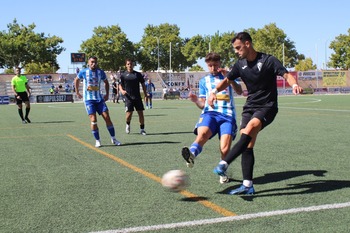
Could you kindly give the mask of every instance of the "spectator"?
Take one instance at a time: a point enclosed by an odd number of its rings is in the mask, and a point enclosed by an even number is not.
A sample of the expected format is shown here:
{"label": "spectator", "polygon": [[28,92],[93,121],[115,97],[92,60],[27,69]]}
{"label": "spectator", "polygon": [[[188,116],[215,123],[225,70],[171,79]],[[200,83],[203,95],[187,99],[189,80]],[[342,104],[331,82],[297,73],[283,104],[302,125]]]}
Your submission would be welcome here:
{"label": "spectator", "polygon": [[66,79],[64,75],[62,74],[60,74],[59,79],[60,84],[61,83],[65,83],[66,81]]}
{"label": "spectator", "polygon": [[68,93],[71,91],[70,88],[70,87],[69,83],[66,83],[65,88],[65,92]]}

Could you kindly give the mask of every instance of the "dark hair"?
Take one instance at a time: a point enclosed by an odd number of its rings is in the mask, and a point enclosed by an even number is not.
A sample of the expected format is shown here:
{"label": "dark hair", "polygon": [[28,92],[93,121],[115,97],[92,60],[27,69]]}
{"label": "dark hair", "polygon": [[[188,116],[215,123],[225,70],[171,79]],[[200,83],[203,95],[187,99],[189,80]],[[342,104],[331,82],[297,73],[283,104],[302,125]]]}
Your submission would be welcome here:
{"label": "dark hair", "polygon": [[205,58],[205,62],[212,62],[210,61],[217,62],[221,60],[221,59],[220,55],[216,53],[212,52],[211,52],[207,54]]}
{"label": "dark hair", "polygon": [[87,59],[89,60],[92,59],[97,60],[97,57],[95,56],[91,56]]}
{"label": "dark hair", "polygon": [[252,39],[249,33],[245,32],[239,32],[239,33],[235,35],[231,41],[231,43],[234,43],[237,39],[242,41],[243,42],[248,41],[252,43]]}
{"label": "dark hair", "polygon": [[134,59],[129,58],[125,59],[125,63],[129,62],[133,63],[134,61],[132,60]]}

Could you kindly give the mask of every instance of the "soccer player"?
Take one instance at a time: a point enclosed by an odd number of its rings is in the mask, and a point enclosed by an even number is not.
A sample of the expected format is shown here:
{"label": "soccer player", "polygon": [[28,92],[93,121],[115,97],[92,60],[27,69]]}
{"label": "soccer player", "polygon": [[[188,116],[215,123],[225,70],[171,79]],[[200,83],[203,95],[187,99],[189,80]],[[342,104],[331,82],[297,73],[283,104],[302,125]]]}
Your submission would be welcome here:
{"label": "soccer player", "polygon": [[143,110],[144,112],[144,107],[141,96],[140,91],[140,83],[143,90],[145,96],[147,95],[145,81],[141,73],[133,70],[134,65],[132,59],[126,59],[126,71],[121,74],[120,79],[120,83],[119,87],[120,93],[124,96],[125,100],[126,112],[126,133],[129,134],[130,132],[130,124],[132,117],[132,115],[135,108],[139,116],[140,130],[140,135],[146,135]]}
{"label": "soccer player", "polygon": [[[205,61],[208,67],[210,74],[209,74],[199,80],[199,94],[198,98],[195,94],[190,93],[189,97],[192,102],[196,104],[196,106],[202,110],[199,120],[196,125],[194,132],[197,135],[195,140],[190,147],[183,147],[181,154],[186,161],[188,167],[193,167],[195,158],[200,154],[205,143],[217,134],[220,140],[220,147],[221,159],[224,159],[231,146],[231,142],[235,139],[237,130],[235,105],[234,102],[234,90],[238,95],[242,94],[242,86],[234,81],[230,82],[232,86],[229,85],[218,94],[217,101],[214,106],[209,106],[208,102],[208,98],[211,92],[216,86],[221,81],[225,78],[221,72],[220,74],[221,60],[220,55],[216,53],[208,53],[205,58]],[[220,177],[220,183],[229,182],[229,178],[225,172]]]}
{"label": "soccer player", "polygon": [[292,88],[294,94],[300,94],[303,90],[296,82],[295,78],[291,75],[278,59],[273,56],[264,53],[258,52],[253,48],[253,44],[251,36],[246,32],[240,32],[231,41],[236,54],[239,56],[239,60],[234,64],[230,71],[226,74],[226,78],[222,81],[213,89],[208,102],[213,106],[218,97],[218,93],[228,86],[228,82],[235,80],[240,77],[247,87],[248,95],[246,102],[243,108],[242,117],[240,128],[240,139],[232,148],[227,155],[218,165],[213,172],[219,175],[224,175],[229,165],[242,153],[242,159],[241,163],[243,176],[243,184],[238,188],[228,192],[233,195],[242,194],[252,195],[255,191],[253,185],[253,170],[255,158],[253,149],[259,132],[267,126],[272,123],[278,111],[277,96],[277,88],[276,79],[278,75],[284,77]]}
{"label": "soccer player", "polygon": [[[112,122],[109,115],[109,110],[106,104],[109,96],[109,84],[108,80],[104,71],[98,68],[97,61],[97,57],[93,56],[88,59],[88,68],[82,69],[78,74],[74,81],[75,86],[76,90],[76,94],[79,98],[83,98],[84,104],[91,123],[91,130],[94,137],[96,141],[95,147],[101,147],[101,143],[100,139],[99,130],[97,123],[97,119],[96,112],[101,115],[105,122],[111,138],[112,143],[117,146],[122,144],[116,139],[115,134],[115,130]],[[80,80],[83,80],[83,97],[80,93],[79,90]],[[101,89],[101,82],[104,82],[105,92],[106,90],[106,95],[102,96]]]}
{"label": "soccer player", "polygon": [[[146,108],[148,109],[148,105],[151,110],[152,108],[152,99],[153,95],[152,91],[155,91],[155,85],[150,81],[152,80],[148,79],[146,85],[145,83],[147,94],[145,97]],[[149,106],[148,104],[149,101]]]}
{"label": "soccer player", "polygon": [[118,86],[119,84],[114,76],[113,75],[112,81],[113,79],[112,86],[112,93],[113,103],[119,103],[119,88]]}
{"label": "soccer player", "polygon": [[[18,113],[21,119],[23,124],[30,123],[32,123],[31,122],[28,116],[29,116],[30,108],[30,101],[29,99],[31,92],[30,86],[28,84],[28,80],[25,75],[21,75],[21,70],[20,66],[15,68],[15,73],[16,75],[12,78],[11,83],[12,90],[15,94],[16,103],[18,107]],[[23,116],[23,101],[26,107],[25,116]]]}

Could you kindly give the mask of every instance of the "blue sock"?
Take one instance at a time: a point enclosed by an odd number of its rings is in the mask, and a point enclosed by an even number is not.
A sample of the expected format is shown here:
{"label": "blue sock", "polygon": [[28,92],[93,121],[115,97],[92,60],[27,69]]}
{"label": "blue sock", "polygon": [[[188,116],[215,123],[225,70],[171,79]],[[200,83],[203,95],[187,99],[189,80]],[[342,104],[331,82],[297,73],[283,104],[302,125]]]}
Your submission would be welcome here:
{"label": "blue sock", "polygon": [[198,156],[202,151],[202,148],[198,143],[194,142],[190,147],[190,149],[189,149],[194,156]]}
{"label": "blue sock", "polygon": [[99,132],[98,128],[97,130],[92,130],[92,133],[94,137],[96,140],[100,140]]}
{"label": "blue sock", "polygon": [[107,126],[107,128],[109,132],[111,137],[115,137],[115,130],[113,125],[109,125],[111,126]]}

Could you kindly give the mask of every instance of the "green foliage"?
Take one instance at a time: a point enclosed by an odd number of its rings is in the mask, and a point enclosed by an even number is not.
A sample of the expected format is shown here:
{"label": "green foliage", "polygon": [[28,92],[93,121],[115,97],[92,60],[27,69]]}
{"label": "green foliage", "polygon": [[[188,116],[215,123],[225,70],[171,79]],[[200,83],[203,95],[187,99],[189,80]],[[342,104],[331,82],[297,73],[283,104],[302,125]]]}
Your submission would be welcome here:
{"label": "green foliage", "polygon": [[34,30],[36,26],[34,23],[27,26],[21,25],[18,24],[16,18],[12,21],[14,22],[7,25],[8,31],[0,31],[0,68],[12,68],[18,66],[25,67],[29,63],[50,63],[51,67],[53,66],[56,71],[59,67],[56,58],[65,49],[59,45],[64,41],[60,37],[54,36],[47,36],[43,33],[35,33]]}
{"label": "green foliage", "polygon": [[55,73],[57,71],[56,69],[52,67],[50,63],[27,63],[25,67],[25,73],[28,74],[42,74]]}
{"label": "green foliage", "polygon": [[317,68],[316,64],[313,64],[313,62],[311,58],[305,58],[307,59],[298,60],[297,64],[295,66],[295,70],[297,71],[301,71],[316,70]]}
{"label": "green foliage", "polygon": [[80,51],[86,53],[87,57],[96,56],[98,60],[99,67],[105,70],[114,71],[118,71],[120,67],[125,66],[125,58],[129,58],[136,59],[135,55],[136,51],[135,47],[132,42],[128,40],[126,35],[117,24],[112,26],[102,27],[101,26],[94,28],[93,32],[93,36],[82,43]]}
{"label": "green foliage", "polygon": [[153,70],[153,71],[158,69],[158,57],[159,59],[159,68],[164,70],[168,70],[181,71],[190,65],[194,63],[193,61],[188,61],[182,51],[185,44],[185,40],[180,37],[180,28],[176,25],[172,25],[165,23],[158,26],[149,25],[145,28],[143,37],[138,45],[138,60],[143,70]]}
{"label": "green foliage", "polygon": [[333,49],[334,51],[330,58],[329,64],[326,65],[334,68],[348,70],[350,67],[350,29],[348,29],[348,34],[341,34],[335,38],[335,40],[331,42],[329,48]]}
{"label": "green foliage", "polygon": [[273,23],[264,26],[264,28],[256,30],[251,28],[246,31],[251,34],[253,41],[255,49],[262,52],[273,55],[281,61],[287,67],[292,68],[296,63],[298,54],[296,50],[293,42],[287,38],[287,36],[282,29],[278,28],[275,23]]}
{"label": "green foliage", "polygon": [[204,71],[204,69],[199,65],[197,64],[195,65],[190,68],[189,67],[189,71],[193,71],[191,72],[196,71]]}

